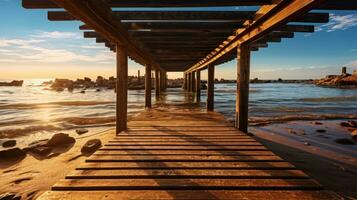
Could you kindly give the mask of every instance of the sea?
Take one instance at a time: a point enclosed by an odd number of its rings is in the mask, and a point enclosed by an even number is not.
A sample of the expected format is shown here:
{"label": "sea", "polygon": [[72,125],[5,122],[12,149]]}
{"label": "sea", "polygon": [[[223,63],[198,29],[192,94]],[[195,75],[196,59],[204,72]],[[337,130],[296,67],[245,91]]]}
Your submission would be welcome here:
{"label": "sea", "polygon": [[[23,87],[0,87],[0,140],[15,138],[22,144],[26,145],[34,140],[45,139],[58,132],[69,132],[75,136],[73,129],[86,128],[95,132],[99,132],[114,128],[115,123],[115,94],[113,90],[105,89],[86,89],[84,94],[80,88],[70,92],[66,90],[61,92],[52,91],[42,84],[50,79],[32,79],[24,81]],[[274,123],[281,123],[296,120],[309,120],[338,119],[357,118],[357,89],[344,89],[319,87],[312,84],[296,83],[261,83],[250,85],[249,110],[249,124],[258,125]],[[227,84],[215,84],[215,110],[225,115],[227,119],[233,120],[235,115],[235,102],[236,84],[229,83]],[[194,95],[187,94],[180,88],[168,89],[158,101],[153,94],[153,105],[178,104],[193,103]],[[144,90],[128,90],[128,116],[133,116],[144,109]],[[201,104],[196,105],[205,110],[206,91],[202,90]]]}

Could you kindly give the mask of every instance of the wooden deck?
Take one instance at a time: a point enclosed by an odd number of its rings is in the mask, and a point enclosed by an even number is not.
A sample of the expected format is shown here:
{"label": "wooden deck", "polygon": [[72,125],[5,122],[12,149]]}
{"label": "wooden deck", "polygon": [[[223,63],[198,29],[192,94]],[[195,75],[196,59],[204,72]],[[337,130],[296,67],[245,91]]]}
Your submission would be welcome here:
{"label": "wooden deck", "polygon": [[334,193],[324,190],[322,186],[302,172],[267,149],[253,138],[235,129],[219,113],[184,110],[180,111],[170,110],[166,111],[154,109],[154,111],[143,112],[129,123],[129,130],[114,138],[93,155],[87,159],[85,163],[52,187],[52,191],[44,193],[39,199],[175,199],[297,199],[301,200],[310,199],[338,199]]}

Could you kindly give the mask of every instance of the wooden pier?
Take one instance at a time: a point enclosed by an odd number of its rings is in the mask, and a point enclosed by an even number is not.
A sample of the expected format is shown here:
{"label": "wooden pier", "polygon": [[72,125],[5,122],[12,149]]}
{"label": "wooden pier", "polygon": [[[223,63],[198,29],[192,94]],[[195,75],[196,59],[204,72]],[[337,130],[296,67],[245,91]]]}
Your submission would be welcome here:
{"label": "wooden pier", "polygon": [[295,199],[303,200],[312,199],[333,199],[338,198],[333,194],[324,190],[322,186],[289,163],[285,161],[251,137],[239,131],[226,121],[222,115],[214,112],[206,112],[182,110],[158,111],[154,109],[142,113],[128,123],[128,130],[115,137],[89,158],[83,164],[52,187],[52,191],[44,193],[39,199],[167,199]]}

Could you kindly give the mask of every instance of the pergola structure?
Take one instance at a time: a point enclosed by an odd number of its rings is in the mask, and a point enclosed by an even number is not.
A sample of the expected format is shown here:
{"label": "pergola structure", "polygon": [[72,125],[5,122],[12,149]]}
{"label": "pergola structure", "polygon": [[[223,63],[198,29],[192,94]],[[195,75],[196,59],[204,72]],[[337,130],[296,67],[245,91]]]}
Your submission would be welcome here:
{"label": "pergola structure", "polygon": [[[197,100],[200,100],[200,74],[202,70],[208,69],[207,111],[212,111],[214,106],[214,66],[237,58],[236,127],[242,131],[247,133],[248,119],[249,75],[250,67],[250,52],[268,47],[269,42],[281,42],[282,38],[293,38],[296,32],[314,32],[314,23],[326,23],[329,19],[329,13],[319,10],[352,10],[357,9],[357,1],[353,0],[204,0],[189,1],[179,0],[53,0],[23,0],[23,7],[31,9],[51,9],[48,13],[48,19],[52,21],[60,21],[79,20],[85,23],[78,28],[84,31],[84,38],[93,38],[99,43],[103,43],[117,54],[117,133],[126,129],[127,117],[127,93],[128,57],[146,67],[146,77],[145,103],[146,107],[151,107],[151,71],[155,69],[156,83],[156,94],[160,93],[160,86],[165,87],[166,72],[179,71],[184,72],[184,89],[192,92],[196,92]],[[228,9],[223,11],[218,11],[214,8],[207,10],[200,7],[223,7]],[[247,11],[232,8],[244,5]]]}

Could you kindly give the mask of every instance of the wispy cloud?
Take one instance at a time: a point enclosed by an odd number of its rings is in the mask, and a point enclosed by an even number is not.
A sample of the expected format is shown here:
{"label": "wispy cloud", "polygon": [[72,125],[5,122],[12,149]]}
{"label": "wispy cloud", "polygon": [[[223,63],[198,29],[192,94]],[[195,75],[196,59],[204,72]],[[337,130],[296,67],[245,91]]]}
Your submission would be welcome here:
{"label": "wispy cloud", "polygon": [[73,32],[69,32],[53,31],[50,32],[46,31],[40,31],[36,34],[32,36],[35,38],[54,39],[79,39],[80,37],[81,36],[77,33]]}
{"label": "wispy cloud", "polygon": [[[90,45],[86,45],[86,41],[83,42],[75,40],[75,43],[72,39],[77,37],[79,34],[68,32],[48,32],[42,31],[32,35],[29,39],[15,38],[0,38],[0,63],[27,63],[31,62],[40,63],[64,63],[73,61],[74,62],[89,62],[102,64],[114,62],[115,57],[111,52],[104,47],[96,44]],[[76,45],[76,48],[70,48],[69,45],[65,47],[60,45],[63,39],[69,40],[66,43]]]}
{"label": "wispy cloud", "polygon": [[339,30],[346,30],[353,27],[357,26],[357,14],[339,15],[335,14],[331,13],[333,14],[330,14],[330,22],[326,24],[316,27],[316,31],[322,31],[331,32]]}

